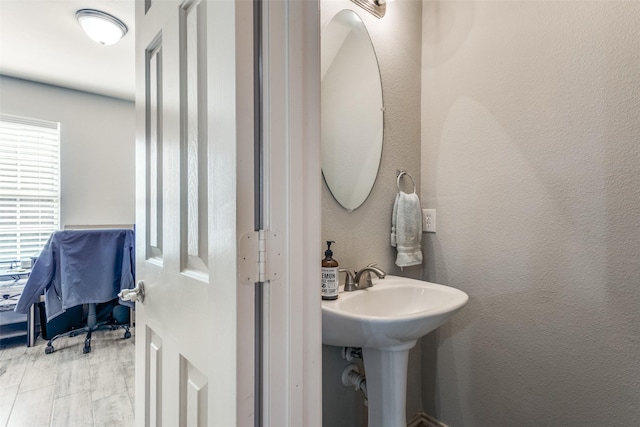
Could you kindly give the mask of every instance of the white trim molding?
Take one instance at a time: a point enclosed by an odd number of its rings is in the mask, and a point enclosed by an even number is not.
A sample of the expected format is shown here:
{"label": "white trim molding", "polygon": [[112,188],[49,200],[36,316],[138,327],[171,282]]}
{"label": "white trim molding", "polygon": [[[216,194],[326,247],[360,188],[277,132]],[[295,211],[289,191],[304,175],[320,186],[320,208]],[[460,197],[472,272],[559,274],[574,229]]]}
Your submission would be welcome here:
{"label": "white trim molding", "polygon": [[421,411],[409,420],[407,427],[449,427],[443,423]]}

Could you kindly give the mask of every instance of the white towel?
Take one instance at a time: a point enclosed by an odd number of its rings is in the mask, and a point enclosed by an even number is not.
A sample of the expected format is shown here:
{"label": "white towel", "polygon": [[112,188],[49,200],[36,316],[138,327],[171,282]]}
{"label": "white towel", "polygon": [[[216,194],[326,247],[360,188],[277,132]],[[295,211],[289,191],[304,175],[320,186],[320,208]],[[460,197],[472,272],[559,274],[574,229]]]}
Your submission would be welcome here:
{"label": "white towel", "polygon": [[404,267],[422,264],[423,258],[421,249],[422,229],[422,212],[420,202],[416,192],[409,194],[399,191],[395,200],[392,217],[391,242],[391,246],[396,247],[398,252],[397,254],[396,265],[400,267]]}

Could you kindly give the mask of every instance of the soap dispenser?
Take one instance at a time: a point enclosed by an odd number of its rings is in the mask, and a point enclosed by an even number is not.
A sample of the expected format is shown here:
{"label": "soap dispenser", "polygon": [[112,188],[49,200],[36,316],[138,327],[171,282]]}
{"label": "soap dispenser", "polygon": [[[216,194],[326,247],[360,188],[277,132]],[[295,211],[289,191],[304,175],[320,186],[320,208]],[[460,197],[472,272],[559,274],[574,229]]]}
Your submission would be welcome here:
{"label": "soap dispenser", "polygon": [[338,262],[332,257],[333,253],[331,249],[331,245],[335,241],[327,241],[327,249],[325,252],[325,257],[322,261],[322,299],[327,300],[334,300],[338,298],[338,287],[339,283],[338,278]]}

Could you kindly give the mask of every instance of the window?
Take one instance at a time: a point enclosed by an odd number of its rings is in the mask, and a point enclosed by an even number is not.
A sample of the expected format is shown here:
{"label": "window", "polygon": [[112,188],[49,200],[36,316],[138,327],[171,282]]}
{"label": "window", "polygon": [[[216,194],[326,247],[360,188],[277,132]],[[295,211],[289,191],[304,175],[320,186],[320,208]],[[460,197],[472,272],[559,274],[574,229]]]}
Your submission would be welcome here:
{"label": "window", "polygon": [[59,229],[60,196],[59,185],[59,163],[60,141],[59,123],[43,121],[0,114],[0,268],[7,268],[11,262],[26,261],[41,250],[52,232]]}

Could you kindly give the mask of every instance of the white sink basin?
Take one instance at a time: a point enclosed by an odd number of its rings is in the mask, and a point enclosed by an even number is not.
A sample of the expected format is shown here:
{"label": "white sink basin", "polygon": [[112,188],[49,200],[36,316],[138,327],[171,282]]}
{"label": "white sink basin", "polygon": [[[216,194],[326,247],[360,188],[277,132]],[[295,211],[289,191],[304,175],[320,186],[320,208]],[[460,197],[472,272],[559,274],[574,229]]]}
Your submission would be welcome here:
{"label": "white sink basin", "polygon": [[468,302],[468,295],[457,289],[428,282],[388,275],[385,279],[374,279],[374,287],[350,292],[340,292],[337,300],[322,300],[322,335],[324,344],[345,347],[361,347],[365,370],[368,401],[368,427],[406,427],[406,382],[409,350],[416,344],[417,339],[439,327]]}
{"label": "white sink basin", "polygon": [[395,276],[388,276],[384,279],[374,279],[374,287],[350,292],[341,292],[337,300],[322,300],[322,315],[323,343],[328,345],[370,348],[385,348],[408,344],[413,347],[416,340],[442,325],[456,312],[468,302],[468,295],[457,289],[433,283]]}

